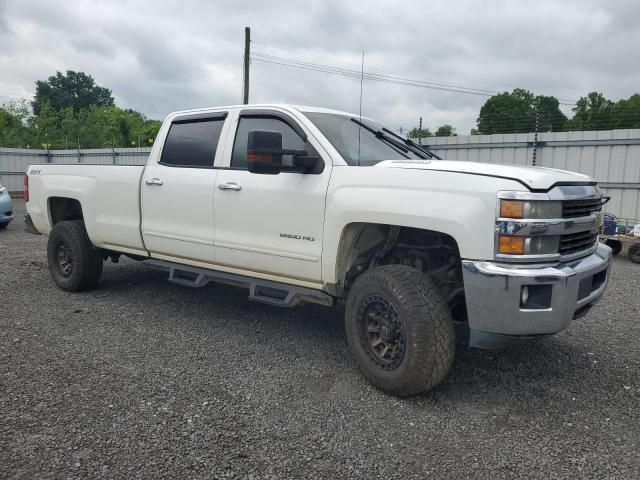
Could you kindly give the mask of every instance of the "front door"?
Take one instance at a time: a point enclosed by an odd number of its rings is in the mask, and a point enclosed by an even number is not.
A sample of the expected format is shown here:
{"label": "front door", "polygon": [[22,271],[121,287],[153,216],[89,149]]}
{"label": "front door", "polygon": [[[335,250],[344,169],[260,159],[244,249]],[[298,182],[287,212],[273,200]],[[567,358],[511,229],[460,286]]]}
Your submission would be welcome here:
{"label": "front door", "polygon": [[214,170],[214,161],[226,114],[213,114],[179,117],[172,122],[160,158],[149,162],[142,179],[142,232],[145,245],[153,257],[211,263],[215,261],[214,242],[214,190],[218,170]]}
{"label": "front door", "polygon": [[[252,111],[239,116],[229,168],[220,170],[217,177],[214,198],[216,220],[215,231],[216,262],[227,266],[319,283],[321,279],[321,258],[325,200],[332,165],[325,159],[323,172],[317,174],[285,172],[275,175],[250,173],[247,169],[247,143],[249,130],[265,130],[276,131],[282,133],[283,149],[307,150],[310,155],[318,155],[317,150],[295,120],[280,113],[271,115],[268,111]],[[283,164],[291,163],[293,157],[285,155],[282,159]]]}

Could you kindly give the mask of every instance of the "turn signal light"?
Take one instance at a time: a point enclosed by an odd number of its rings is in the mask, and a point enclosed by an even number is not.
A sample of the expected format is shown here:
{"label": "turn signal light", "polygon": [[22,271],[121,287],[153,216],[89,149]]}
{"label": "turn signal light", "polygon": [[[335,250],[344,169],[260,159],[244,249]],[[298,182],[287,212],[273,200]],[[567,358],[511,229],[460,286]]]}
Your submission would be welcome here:
{"label": "turn signal light", "polygon": [[269,154],[258,154],[249,152],[247,155],[247,162],[251,163],[268,164],[273,164],[274,162],[273,155]]}
{"label": "turn signal light", "polygon": [[524,254],[525,250],[525,237],[517,236],[513,236],[499,235],[499,253],[504,254],[513,254],[520,255]]}
{"label": "turn signal light", "polygon": [[524,218],[524,202],[515,200],[500,200],[500,217],[505,218]]}

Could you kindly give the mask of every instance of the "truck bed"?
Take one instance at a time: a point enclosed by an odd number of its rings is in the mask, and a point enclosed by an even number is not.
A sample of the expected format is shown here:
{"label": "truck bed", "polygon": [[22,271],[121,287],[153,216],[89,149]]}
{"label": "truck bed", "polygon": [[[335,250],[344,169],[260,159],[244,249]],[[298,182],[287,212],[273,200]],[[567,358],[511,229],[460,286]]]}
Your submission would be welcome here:
{"label": "truck bed", "polygon": [[135,254],[146,254],[141,236],[140,193],[140,184],[144,166],[96,165],[64,165],[42,164],[30,166],[28,170],[30,195],[29,202],[29,211],[33,222],[38,231],[46,234],[50,232],[52,225],[48,206],[52,199],[59,197],[75,199],[80,202],[87,231],[92,241],[97,247]]}

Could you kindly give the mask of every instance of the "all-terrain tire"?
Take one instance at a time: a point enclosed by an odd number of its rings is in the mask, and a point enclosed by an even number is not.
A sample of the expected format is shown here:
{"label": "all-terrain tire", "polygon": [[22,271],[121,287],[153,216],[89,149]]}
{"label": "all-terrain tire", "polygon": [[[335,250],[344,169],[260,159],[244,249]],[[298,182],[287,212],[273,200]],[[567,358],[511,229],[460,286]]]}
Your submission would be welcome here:
{"label": "all-terrain tire", "polygon": [[103,268],[103,260],[101,252],[93,246],[89,239],[83,222],[78,220],[60,222],[55,225],[50,234],[48,242],[47,254],[50,273],[54,281],[61,289],[73,292],[92,289],[98,284]]}
{"label": "all-terrain tire", "polygon": [[[427,391],[442,381],[449,371],[453,362],[455,351],[455,334],[453,321],[447,306],[438,288],[429,277],[419,270],[404,265],[387,265],[368,270],[357,278],[349,293],[345,310],[345,322],[347,343],[359,368],[368,380],[383,391],[398,396],[408,396]],[[374,302],[385,305],[390,314],[383,318],[397,318],[393,325],[400,324],[404,332],[403,339],[395,351],[404,350],[401,360],[395,359],[396,364],[383,360],[372,345],[381,338],[371,339],[377,333],[367,333],[376,328],[371,326],[371,315],[381,319],[381,313],[370,310]],[[389,332],[389,322],[385,320],[385,332]]]}

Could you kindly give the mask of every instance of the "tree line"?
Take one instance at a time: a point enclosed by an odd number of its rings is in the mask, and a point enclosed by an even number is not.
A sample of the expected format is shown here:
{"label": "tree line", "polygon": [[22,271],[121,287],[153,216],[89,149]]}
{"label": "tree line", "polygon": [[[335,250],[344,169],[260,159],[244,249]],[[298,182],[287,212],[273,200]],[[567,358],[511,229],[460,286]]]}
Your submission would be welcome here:
{"label": "tree line", "polygon": [[[0,106],[0,146],[7,147],[60,149],[150,146],[154,141],[162,122],[147,118],[142,112],[116,107],[111,90],[96,84],[93,77],[82,72],[68,71],[64,74],[59,72],[45,80],[37,80],[34,101],[14,100]],[[602,93],[592,92],[580,98],[572,108],[573,115],[570,119],[561,111],[559,100],[552,96],[535,95],[530,91],[520,88],[491,96],[480,109],[476,127],[470,134],[515,133],[584,130],[601,130],[631,128],[640,128],[640,93],[614,102],[604,97]],[[413,128],[408,135],[414,138],[457,135],[456,128],[446,123],[433,132],[428,128]]]}
{"label": "tree line", "polygon": [[82,72],[68,71],[64,74],[59,72],[45,80],[36,80],[36,91],[32,103],[25,100],[11,100],[0,107],[0,147],[60,149],[148,146],[152,145],[162,122],[146,118],[145,114],[129,109],[123,109],[116,106],[111,91],[107,88],[97,85],[93,77]]}
{"label": "tree line", "polygon": [[[561,111],[559,100],[552,96],[535,95],[526,89],[514,89],[511,93],[505,92],[490,97],[481,108],[477,121],[477,128],[471,130],[471,134],[525,133],[534,131],[543,132],[640,128],[640,94],[634,94],[627,98],[615,102],[604,97],[603,93],[591,92],[580,98],[572,108],[573,115],[570,119]],[[410,132],[410,137],[423,138],[431,136],[448,136],[455,135],[455,129],[449,125],[443,125],[433,135],[429,129],[414,128]]]}

